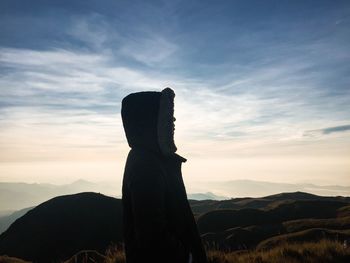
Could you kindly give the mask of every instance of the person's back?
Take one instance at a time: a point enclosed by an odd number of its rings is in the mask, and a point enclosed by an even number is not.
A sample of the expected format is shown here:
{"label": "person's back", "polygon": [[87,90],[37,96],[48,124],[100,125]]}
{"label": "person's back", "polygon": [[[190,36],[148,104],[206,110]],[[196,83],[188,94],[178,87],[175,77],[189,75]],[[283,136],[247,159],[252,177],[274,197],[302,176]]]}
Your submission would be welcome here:
{"label": "person's back", "polygon": [[124,243],[127,263],[142,262],[165,262],[188,263],[191,255],[194,263],[207,262],[206,255],[198,231],[194,217],[188,202],[186,192],[181,173],[181,164],[187,160],[176,154],[176,147],[173,140],[174,124],[174,92],[168,88],[160,92],[141,92],[131,94],[124,98],[122,104],[122,119],[127,139],[131,149],[128,155],[124,173],[122,191]]}

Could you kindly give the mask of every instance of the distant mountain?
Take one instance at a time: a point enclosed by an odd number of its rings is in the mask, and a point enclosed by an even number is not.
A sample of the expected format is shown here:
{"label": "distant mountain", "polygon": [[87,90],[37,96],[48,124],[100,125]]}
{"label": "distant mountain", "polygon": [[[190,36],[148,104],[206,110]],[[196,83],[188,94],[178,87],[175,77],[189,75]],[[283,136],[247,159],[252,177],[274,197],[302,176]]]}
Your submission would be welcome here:
{"label": "distant mountain", "polygon": [[84,249],[93,249],[104,254],[106,248],[112,243],[121,242],[122,238],[121,220],[122,220],[121,200],[106,196],[101,194],[88,192],[71,195],[60,196],[49,200],[37,206],[15,221],[4,233],[0,235],[0,255],[4,254],[32,261],[45,263],[57,260],[65,260],[74,254]]}
{"label": "distant mountain", "polygon": [[220,200],[229,199],[228,197],[216,195],[211,192],[207,192],[205,193],[195,193],[189,194],[187,195],[188,199],[199,200]]}
{"label": "distant mountain", "polygon": [[[223,200],[235,197],[260,197],[285,192],[295,192],[299,191],[325,196],[350,196],[350,187],[346,186],[319,186],[311,184],[294,184],[276,183],[260,181],[244,180],[235,180],[231,181],[211,182],[193,182],[190,187],[195,190],[187,193],[189,199],[196,200]],[[81,179],[72,183],[63,185],[43,184],[16,183],[4,182],[0,183],[0,216],[8,215],[13,212],[28,207],[35,206],[53,197],[63,195],[89,191],[94,192],[98,192],[107,195],[121,198],[121,182],[113,181],[107,182],[91,182]],[[265,202],[265,201],[254,200],[258,207],[258,202]],[[265,205],[261,203],[261,207]]]}
{"label": "distant mountain", "polygon": [[48,199],[58,195],[59,191],[57,191],[55,185],[43,184],[38,184],[16,183],[0,183],[0,210],[17,210],[22,209],[28,207],[34,206]]}
{"label": "distant mountain", "polygon": [[197,181],[195,189],[210,189],[210,191],[218,195],[233,197],[260,197],[264,196],[271,195],[283,192],[298,192],[296,191],[311,193],[316,195],[327,196],[350,196],[350,186],[339,186],[335,185],[321,186],[313,184],[302,184],[280,183],[268,182],[264,181],[246,180],[231,180],[229,181],[198,182]]}
{"label": "distant mountain", "polygon": [[33,184],[26,183],[22,183],[0,182],[0,211],[10,210],[11,211],[16,211],[28,207],[35,206],[51,198],[62,195],[79,193],[80,192],[98,192],[115,197],[120,191],[120,185],[116,182],[101,182],[95,183],[84,180],[79,180],[69,184],[61,185],[45,184],[31,183]]}
{"label": "distant mountain", "polygon": [[[119,197],[122,196],[117,194],[121,192],[121,186],[116,182],[91,182],[81,179],[69,184],[61,185],[45,184],[31,183],[33,184],[25,183],[14,183],[4,182],[0,183],[0,217],[11,214],[15,211],[40,204],[40,203],[56,196],[79,193],[82,192],[99,192],[110,196]],[[204,193],[196,193],[188,195],[189,199],[204,200],[206,199],[219,200],[227,199],[228,197],[216,195],[210,192]]]}

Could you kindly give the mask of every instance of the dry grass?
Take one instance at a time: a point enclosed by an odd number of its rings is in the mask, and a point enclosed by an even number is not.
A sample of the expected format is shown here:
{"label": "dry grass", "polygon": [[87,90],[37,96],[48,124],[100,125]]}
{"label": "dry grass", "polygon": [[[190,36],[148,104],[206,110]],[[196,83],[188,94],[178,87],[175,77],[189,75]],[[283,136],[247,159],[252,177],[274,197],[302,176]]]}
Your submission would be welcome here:
{"label": "dry grass", "polygon": [[287,221],[282,223],[283,226],[286,232],[289,233],[294,232],[301,231],[313,228],[339,229],[340,230],[349,229],[350,227],[350,216],[345,216],[343,217],[334,218],[320,219],[302,219]]}
{"label": "dry grass", "polygon": [[[237,251],[231,252],[225,252],[217,250],[211,250],[207,252],[208,258],[210,263],[281,263],[279,262],[288,263],[306,262],[313,263],[317,263],[321,262],[325,263],[332,262],[336,262],[343,263],[350,262],[350,248],[345,248],[342,243],[336,241],[326,240],[321,240],[320,242],[296,243],[284,244],[272,249],[260,251],[256,250]],[[110,247],[107,255],[108,259],[107,263],[125,263],[124,254],[120,248]]]}
{"label": "dry grass", "polygon": [[246,251],[240,251],[224,253],[220,251],[209,251],[208,254],[209,262],[214,263],[241,263],[245,262],[254,263],[278,263],[282,262],[287,263],[305,262],[314,263],[325,262],[323,263],[332,262],[350,262],[350,248],[345,248],[342,243],[328,240],[321,240],[320,242],[306,243],[286,243],[270,250],[264,250],[260,251],[256,250]]}
{"label": "dry grass", "polygon": [[0,256],[0,263],[30,263],[32,262],[22,260],[17,258],[11,257],[4,255],[2,256]]}
{"label": "dry grass", "polygon": [[[294,243],[286,243],[282,244],[277,247],[267,250],[246,250],[227,252],[216,250],[210,250],[207,252],[209,263],[281,263],[297,263],[301,262],[314,263],[328,263],[332,262],[343,263],[350,262],[350,247],[344,246],[341,242],[324,239],[318,242]],[[125,258],[122,247],[113,245],[107,249],[105,257],[102,261],[96,260],[88,261],[83,261],[87,263],[93,262],[106,263],[125,263]],[[26,262],[20,260],[4,256],[0,256],[0,263],[19,263]],[[83,263],[79,259],[77,263]]]}
{"label": "dry grass", "polygon": [[122,246],[118,245],[111,245],[106,251],[106,256],[107,258],[105,262],[103,263],[125,263],[125,259],[124,250]]}

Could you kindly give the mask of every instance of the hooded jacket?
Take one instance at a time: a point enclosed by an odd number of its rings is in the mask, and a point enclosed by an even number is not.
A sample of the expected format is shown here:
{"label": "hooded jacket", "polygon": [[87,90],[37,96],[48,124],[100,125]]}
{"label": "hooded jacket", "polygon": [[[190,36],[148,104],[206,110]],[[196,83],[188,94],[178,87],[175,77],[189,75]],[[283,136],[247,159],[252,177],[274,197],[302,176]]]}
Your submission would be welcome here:
{"label": "hooded jacket", "polygon": [[187,160],[175,153],[176,149],[175,145],[167,139],[169,130],[169,125],[173,125],[174,99],[175,94],[171,89],[167,88],[160,92],[140,92],[131,94],[125,97],[122,102],[122,120],[128,143],[131,148],[127,158],[124,172],[122,188],[123,228],[126,262],[131,263],[145,262],[180,263],[189,262],[189,253],[192,255],[193,263],[206,263],[207,259],[194,217],[188,201],[186,192],[181,173],[181,164]]}

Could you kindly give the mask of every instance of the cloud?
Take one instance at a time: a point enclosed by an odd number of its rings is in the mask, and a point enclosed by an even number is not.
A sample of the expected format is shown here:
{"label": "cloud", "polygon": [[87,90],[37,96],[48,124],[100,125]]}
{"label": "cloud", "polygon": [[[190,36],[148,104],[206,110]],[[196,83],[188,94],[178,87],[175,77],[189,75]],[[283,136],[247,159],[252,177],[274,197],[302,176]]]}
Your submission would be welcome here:
{"label": "cloud", "polygon": [[96,50],[100,50],[108,45],[108,42],[117,40],[119,36],[116,30],[111,30],[109,23],[107,23],[106,18],[100,14],[96,13],[93,13],[88,16],[73,16],[70,22],[71,26],[67,30],[66,34],[74,39],[78,40],[84,43],[88,47]]}
{"label": "cloud", "polygon": [[329,127],[321,129],[311,130],[305,131],[304,136],[308,137],[309,136],[314,136],[319,135],[321,134],[326,135],[330,134],[335,133],[345,132],[350,130],[350,125],[341,125],[339,126]]}
{"label": "cloud", "polygon": [[153,36],[149,34],[145,37],[140,37],[129,39],[124,40],[125,42],[124,46],[119,50],[120,54],[133,58],[137,61],[149,66],[154,66],[158,63],[165,63],[169,57],[171,57],[178,49],[176,45],[168,40],[161,36],[157,35]]}
{"label": "cloud", "polygon": [[[340,104],[324,109],[319,104],[310,104],[310,99],[315,100],[318,95],[320,100],[324,99],[323,93],[317,93],[317,87],[313,86],[311,80],[307,86],[302,86],[303,78],[299,79],[297,73],[310,65],[306,63],[275,63],[240,74],[240,78],[234,78],[227,84],[218,85],[203,78],[190,78],[177,74],[163,73],[157,70],[142,69],[119,64],[104,53],[59,49],[38,51],[26,49],[0,48],[0,59],[5,70],[0,81],[1,90],[0,105],[2,116],[0,125],[5,128],[2,134],[3,138],[13,138],[2,142],[9,147],[16,140],[14,136],[7,137],[12,133],[25,138],[25,131],[34,138],[46,138],[49,145],[55,142],[56,147],[78,147],[88,145],[92,148],[100,147],[117,148],[125,144],[119,112],[121,99],[129,93],[144,90],[160,90],[167,86],[174,88],[177,94],[175,112],[178,120],[176,126],[176,138],[190,153],[204,155],[203,149],[215,149],[216,154],[225,155],[235,152],[240,153],[270,149],[269,145],[287,141],[294,143],[307,140],[302,131],[306,129],[311,130],[316,126],[329,121],[331,116]],[[323,118],[313,119],[315,112],[322,113]],[[24,125],[27,129],[20,132],[19,125]],[[32,140],[31,145],[35,145],[38,141]],[[86,134],[85,138],[79,135]]]}
{"label": "cloud", "polygon": [[41,90],[74,93],[100,93],[113,86],[117,90],[126,90],[147,89],[159,86],[161,83],[150,74],[145,74],[137,70],[118,65],[112,65],[108,56],[104,54],[57,49],[48,51],[35,51],[31,50],[2,48],[0,51],[0,61],[7,70],[2,79],[1,87],[13,87],[14,89],[23,91],[32,90],[38,91]]}
{"label": "cloud", "polygon": [[343,126],[339,126],[326,128],[322,130],[323,134],[328,134],[338,132],[342,132],[350,130],[350,125],[341,125]]}
{"label": "cloud", "polygon": [[[71,15],[63,28],[57,31],[67,37],[63,42],[55,42],[44,49],[18,48],[0,48],[1,75],[0,84],[1,94],[0,98],[1,126],[7,129],[2,131],[4,138],[21,124],[29,129],[51,130],[46,136],[51,140],[63,135],[66,139],[61,145],[106,145],[110,142],[116,143],[115,149],[124,143],[118,139],[124,137],[123,130],[115,125],[120,125],[120,101],[128,93],[145,90],[160,90],[167,86],[174,88],[177,94],[175,112],[178,117],[176,135],[180,143],[188,144],[187,150],[198,153],[207,148],[228,156],[234,152],[253,152],[258,148],[267,153],[273,144],[306,145],[311,137],[303,136],[305,130],[310,131],[322,125],[332,127],[348,120],[348,106],[350,97],[343,85],[347,81],[336,78],[337,72],[326,65],[335,65],[337,69],[347,69],[339,63],[348,58],[344,49],[336,49],[322,40],[301,43],[275,41],[271,36],[270,29],[239,31],[235,39],[224,38],[219,41],[208,41],[215,35],[201,31],[172,31],[183,26],[176,16],[172,17],[172,26],[161,24],[166,30],[152,30],[148,27],[137,24],[128,24],[120,18],[116,21],[110,17],[91,12],[87,14]],[[84,140],[79,142],[79,135],[84,130],[89,133]],[[224,27],[217,30],[225,36]],[[227,46],[221,43],[228,39]],[[298,35],[299,29],[292,34]],[[212,46],[214,42],[220,47]]]}

